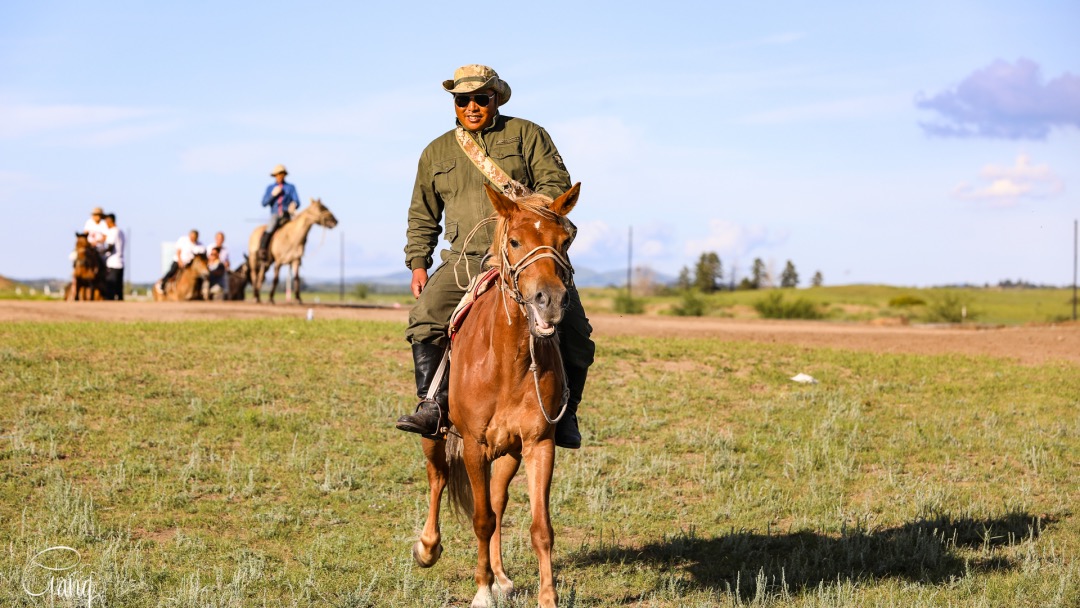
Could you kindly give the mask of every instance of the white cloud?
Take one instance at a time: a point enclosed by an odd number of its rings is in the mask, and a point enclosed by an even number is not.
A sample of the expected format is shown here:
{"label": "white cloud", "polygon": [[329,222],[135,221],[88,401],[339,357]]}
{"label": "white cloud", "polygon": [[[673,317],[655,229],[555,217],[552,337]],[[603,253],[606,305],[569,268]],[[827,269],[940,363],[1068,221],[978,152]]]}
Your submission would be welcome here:
{"label": "white cloud", "polygon": [[975,71],[954,88],[930,97],[920,94],[916,100],[916,107],[938,112],[944,120],[936,123],[919,123],[929,135],[949,137],[978,137],[1045,140],[1052,129],[1071,126],[1080,128],[1080,77],[1067,72],[1045,83],[1038,63],[1021,57],[1013,64],[998,59],[984,68]]}
{"label": "white cloud", "polygon": [[[263,131],[271,124],[274,132],[305,136],[342,137],[397,137],[410,128],[410,124],[386,118],[390,116],[424,115],[431,110],[430,91],[423,90],[397,90],[367,95],[353,103],[338,105],[316,104],[304,107],[279,108],[275,110],[257,109],[229,115],[224,118],[230,123]],[[444,93],[445,98],[446,127],[452,126],[451,96]]]}
{"label": "white cloud", "polygon": [[72,146],[81,147],[106,147],[146,140],[158,135],[174,131],[178,128],[176,123],[157,123],[155,124],[142,124],[111,127],[63,137],[61,143]]}
{"label": "white cloud", "polygon": [[244,174],[255,175],[268,174],[270,168],[283,161],[293,175],[303,174],[308,176],[354,169],[363,158],[363,151],[357,150],[355,144],[340,142],[320,142],[288,139],[271,141],[260,139],[256,140],[237,141],[194,146],[183,151],[180,156],[181,167],[185,172],[224,175]]}
{"label": "white cloud", "polygon": [[36,104],[0,102],[0,115],[5,117],[0,123],[0,139],[14,139],[38,135],[74,135],[78,137],[92,138],[99,133],[122,128],[130,131],[119,139],[115,136],[104,136],[94,145],[110,145],[119,141],[130,141],[133,133],[129,129],[143,129],[141,136],[161,132],[161,127],[152,128],[148,132],[146,126],[131,125],[132,121],[140,121],[161,115],[161,110],[134,107],[69,104]]}
{"label": "white cloud", "polygon": [[767,36],[753,43],[755,45],[773,46],[774,45],[787,45],[798,41],[804,38],[805,34],[798,32],[786,32]]}
{"label": "white cloud", "polygon": [[619,235],[615,235],[609,225],[601,220],[597,220],[578,224],[578,233],[572,245],[571,254],[575,256],[589,256],[599,252],[604,252],[623,247],[625,242]]}
{"label": "white cloud", "polygon": [[986,201],[1002,206],[1014,205],[1023,199],[1041,199],[1053,197],[1065,191],[1063,180],[1047,165],[1032,165],[1027,155],[1020,154],[1013,166],[988,165],[980,171],[980,184],[961,183],[953,190],[952,195],[959,200]]}
{"label": "white cloud", "polygon": [[574,168],[580,172],[579,165],[587,165],[596,170],[607,168],[624,166],[627,160],[639,158],[642,150],[646,145],[641,132],[630,127],[618,117],[610,116],[591,116],[552,124],[550,130],[557,135],[557,144],[564,157],[574,161]]}
{"label": "white cloud", "polygon": [[709,222],[707,235],[701,238],[688,240],[684,247],[684,254],[692,259],[704,252],[715,252],[722,257],[745,257],[757,249],[785,242],[788,234],[771,232],[766,227],[758,225],[743,225],[726,220],[714,219]]}
{"label": "white cloud", "polygon": [[665,255],[668,250],[667,244],[663,241],[659,239],[647,239],[640,246],[641,254],[647,257],[659,257]]}

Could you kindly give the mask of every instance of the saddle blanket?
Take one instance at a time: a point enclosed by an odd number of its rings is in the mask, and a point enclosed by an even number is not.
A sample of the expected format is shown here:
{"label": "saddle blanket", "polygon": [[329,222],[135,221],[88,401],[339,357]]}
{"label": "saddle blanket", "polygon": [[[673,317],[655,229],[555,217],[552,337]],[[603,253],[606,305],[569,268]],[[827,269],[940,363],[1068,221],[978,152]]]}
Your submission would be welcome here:
{"label": "saddle blanket", "polygon": [[473,277],[468,286],[465,294],[451,315],[449,326],[449,335],[452,342],[455,337],[477,298],[496,284],[499,279],[499,268],[495,267],[482,274]]}

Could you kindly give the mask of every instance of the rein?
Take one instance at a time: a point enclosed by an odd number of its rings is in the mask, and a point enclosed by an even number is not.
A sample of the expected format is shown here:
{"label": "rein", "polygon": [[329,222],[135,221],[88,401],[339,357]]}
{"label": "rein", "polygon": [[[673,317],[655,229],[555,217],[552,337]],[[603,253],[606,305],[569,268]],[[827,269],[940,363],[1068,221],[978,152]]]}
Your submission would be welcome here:
{"label": "rein", "polygon": [[[507,252],[509,241],[509,235],[503,235],[504,241],[500,248],[500,273],[499,290],[509,325],[513,324],[506,301],[506,293],[516,302],[527,324],[529,317],[525,308],[526,304],[519,288],[520,275],[525,268],[542,259],[552,259],[565,277],[563,283],[572,288],[573,268],[567,256],[555,248],[547,245],[540,245],[531,250],[515,263],[510,262]],[[529,339],[530,368],[540,411],[549,425],[557,424],[564,416],[567,410],[569,399],[569,389],[565,365],[560,348],[555,350],[558,355],[558,365],[563,368],[563,378],[562,405],[558,414],[553,418],[547,414],[541,393],[539,379],[539,369],[536,361],[535,344],[536,339],[532,331],[526,327]],[[480,227],[498,219],[497,213],[479,222],[467,236],[462,247],[462,251],[454,265],[455,281],[461,287],[457,272],[458,264],[465,259],[465,252],[468,244]],[[548,219],[552,219],[562,224],[562,218],[543,208],[526,209]],[[466,262],[466,272],[471,284],[472,277]]]}

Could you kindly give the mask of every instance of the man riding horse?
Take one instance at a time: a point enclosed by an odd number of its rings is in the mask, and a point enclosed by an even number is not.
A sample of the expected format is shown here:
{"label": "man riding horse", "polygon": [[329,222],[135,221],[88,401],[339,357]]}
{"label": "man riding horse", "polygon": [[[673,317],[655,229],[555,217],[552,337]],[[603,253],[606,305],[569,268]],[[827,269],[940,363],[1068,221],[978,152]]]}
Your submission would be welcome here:
{"label": "man riding horse", "polygon": [[269,207],[270,215],[265,231],[261,238],[260,245],[257,255],[257,261],[265,261],[269,260],[268,248],[274,232],[282,225],[290,220],[290,205],[295,204],[297,208],[301,203],[294,185],[286,182],[287,170],[283,165],[279,164],[272,170],[271,175],[276,181],[267,187],[262,200],[262,206]]}
{"label": "man riding horse", "polygon": [[[411,311],[406,338],[412,345],[417,396],[422,398],[414,414],[400,417],[396,428],[429,436],[437,435],[446,426],[448,374],[444,373],[434,401],[426,398],[448,344],[447,327],[451,314],[465,292],[466,275],[477,275],[495,234],[491,223],[472,231],[495,211],[483,188],[488,179],[465,149],[478,150],[520,186],[555,199],[571,188],[570,176],[551,138],[542,127],[525,120],[500,114],[498,108],[510,100],[511,88],[491,67],[469,64],[456,70],[453,79],[444,81],[443,88],[452,95],[458,125],[429,144],[420,157],[408,218],[406,265],[412,272],[411,290],[418,303]],[[590,326],[576,291],[570,286],[567,310],[558,329],[570,394],[566,412],[556,427],[555,443],[562,448],[577,449],[581,443],[576,414],[595,349]],[[428,273],[443,221],[451,250],[442,254],[442,263],[429,278]]]}

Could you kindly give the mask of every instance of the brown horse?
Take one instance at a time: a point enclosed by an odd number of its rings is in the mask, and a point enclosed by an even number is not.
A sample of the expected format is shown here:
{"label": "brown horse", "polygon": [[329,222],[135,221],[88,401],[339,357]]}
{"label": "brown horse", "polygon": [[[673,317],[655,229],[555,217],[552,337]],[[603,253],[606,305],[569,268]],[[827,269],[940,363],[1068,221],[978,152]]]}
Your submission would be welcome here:
{"label": "brown horse", "polygon": [[228,277],[228,299],[232,301],[243,301],[245,298],[245,291],[247,286],[250,282],[251,276],[249,261],[247,254],[245,254],[245,261],[235,270],[229,272]]}
{"label": "brown horse", "polygon": [[102,300],[104,288],[104,262],[99,252],[88,240],[88,233],[76,233],[75,256],[71,286],[66,296],[66,300]]}
{"label": "brown horse", "polygon": [[[428,516],[419,540],[413,546],[413,557],[422,568],[435,564],[442,552],[438,513],[442,492],[450,483],[450,505],[471,507],[474,531],[478,541],[478,560],[474,578],[479,588],[470,606],[477,608],[492,604],[492,584],[497,582],[497,591],[507,595],[514,587],[504,570],[501,553],[501,528],[510,482],[525,459],[532,521],[530,538],[539,562],[539,605],[546,608],[558,604],[552,569],[553,530],[550,521],[549,500],[555,455],[554,430],[567,401],[566,377],[555,326],[562,320],[572,268],[565,253],[573,237],[573,227],[565,217],[578,201],[579,183],[555,200],[536,194],[515,201],[486,186],[487,193],[499,217],[491,252],[499,267],[498,289],[490,289],[477,299],[453,341],[449,383],[449,416],[453,426],[448,440],[424,438],[430,501]],[[463,489],[462,467],[467,474],[471,497]]]}
{"label": "brown horse", "polygon": [[209,269],[207,256],[204,252],[195,255],[191,262],[186,266],[178,270],[172,279],[162,286],[164,293],[159,293],[156,289],[152,289],[154,301],[189,301],[202,299],[201,283],[209,279]]}
{"label": "brown horse", "polygon": [[254,230],[249,240],[249,251],[251,263],[251,280],[256,302],[261,302],[260,294],[265,275],[271,265],[275,265],[273,280],[269,295],[270,304],[274,304],[274,296],[282,267],[286,265],[291,267],[293,285],[292,292],[300,304],[300,280],[299,271],[309,231],[316,224],[332,229],[338,224],[333,214],[321,203],[321,199],[311,199],[311,204],[274,232],[269,247],[270,260],[260,261],[258,257],[259,243],[266,226],[260,226]]}

